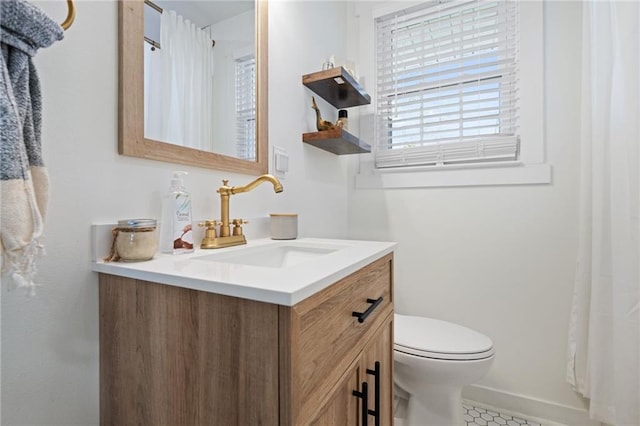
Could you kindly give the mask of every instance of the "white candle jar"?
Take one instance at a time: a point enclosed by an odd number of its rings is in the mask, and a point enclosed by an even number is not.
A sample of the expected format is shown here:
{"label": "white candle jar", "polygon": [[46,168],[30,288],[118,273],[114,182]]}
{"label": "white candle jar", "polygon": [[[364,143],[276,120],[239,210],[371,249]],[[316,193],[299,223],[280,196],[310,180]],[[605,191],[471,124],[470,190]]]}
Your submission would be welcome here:
{"label": "white candle jar", "polygon": [[158,247],[157,220],[153,219],[129,219],[118,221],[118,227],[114,229],[114,244],[112,250],[116,257],[112,260],[119,260],[131,262],[148,260],[152,259],[157,251]]}
{"label": "white candle jar", "polygon": [[298,230],[298,214],[275,213],[277,214],[270,214],[270,233],[271,239],[280,240],[294,239],[297,238]]}

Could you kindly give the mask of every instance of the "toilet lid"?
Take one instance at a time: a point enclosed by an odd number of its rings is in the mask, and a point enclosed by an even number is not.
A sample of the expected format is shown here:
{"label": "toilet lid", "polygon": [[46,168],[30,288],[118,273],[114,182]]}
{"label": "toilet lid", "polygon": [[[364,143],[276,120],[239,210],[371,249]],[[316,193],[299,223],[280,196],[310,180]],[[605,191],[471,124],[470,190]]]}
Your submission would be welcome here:
{"label": "toilet lid", "polygon": [[487,358],[494,354],[493,344],[490,338],[480,333],[466,327],[445,321],[422,317],[394,314],[394,349],[417,356],[433,358],[455,360],[473,360]]}

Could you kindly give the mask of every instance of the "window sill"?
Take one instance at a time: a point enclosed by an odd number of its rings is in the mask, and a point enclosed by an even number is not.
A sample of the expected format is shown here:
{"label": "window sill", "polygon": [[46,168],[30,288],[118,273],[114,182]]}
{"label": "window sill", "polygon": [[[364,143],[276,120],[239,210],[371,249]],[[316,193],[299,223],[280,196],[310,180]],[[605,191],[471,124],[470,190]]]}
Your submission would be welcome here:
{"label": "window sill", "polygon": [[444,166],[418,169],[394,169],[363,171],[356,175],[356,189],[362,189],[426,188],[431,187],[489,186],[506,185],[550,184],[551,180],[551,164],[532,164],[510,163],[497,165],[484,165],[473,168],[456,166]]}

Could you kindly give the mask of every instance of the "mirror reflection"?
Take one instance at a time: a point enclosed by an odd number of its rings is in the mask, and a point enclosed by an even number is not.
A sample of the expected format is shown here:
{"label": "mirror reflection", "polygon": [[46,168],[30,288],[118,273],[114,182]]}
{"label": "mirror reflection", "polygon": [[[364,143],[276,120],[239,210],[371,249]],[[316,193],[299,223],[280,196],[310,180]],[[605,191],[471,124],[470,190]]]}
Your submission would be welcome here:
{"label": "mirror reflection", "polygon": [[252,161],[256,160],[256,86],[255,1],[217,1],[211,2],[180,0],[176,1],[145,0],[144,19],[144,137],[150,139]]}
{"label": "mirror reflection", "polygon": [[[155,16],[156,23],[161,15],[156,9],[148,9],[144,0],[118,0],[119,18],[119,65],[118,152],[123,155],[245,174],[261,175],[268,172],[268,0],[213,1],[183,0],[154,3],[161,10],[174,8],[176,16],[180,15],[194,23],[199,33],[206,34],[206,48],[209,53],[213,50],[213,76],[209,78],[210,88],[196,90],[184,83],[178,84],[178,67],[173,64],[167,73],[162,64],[145,80],[145,51],[148,62],[157,59],[148,54],[165,50],[159,25],[154,30],[149,22],[149,36],[145,36],[145,14]],[[166,92],[171,94],[170,101],[145,99],[145,94],[157,93],[154,79],[172,82]],[[183,130],[205,103],[211,103],[210,112],[197,121],[199,128]],[[185,49],[167,44],[167,51]],[[186,93],[183,101],[173,101],[181,98],[175,92]],[[188,5],[195,7],[195,12],[183,9]],[[239,21],[254,22],[241,27]],[[206,17],[213,11],[217,18]],[[182,135],[174,139],[173,134]],[[226,9],[226,16],[220,13]],[[240,76],[245,85],[240,84]]]}

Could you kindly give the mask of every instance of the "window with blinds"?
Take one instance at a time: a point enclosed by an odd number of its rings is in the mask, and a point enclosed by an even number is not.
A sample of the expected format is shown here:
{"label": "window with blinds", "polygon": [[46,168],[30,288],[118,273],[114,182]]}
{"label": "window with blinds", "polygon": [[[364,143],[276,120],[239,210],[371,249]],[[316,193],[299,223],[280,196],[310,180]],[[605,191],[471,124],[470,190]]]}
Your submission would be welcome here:
{"label": "window with blinds", "polygon": [[238,158],[251,160],[255,160],[257,151],[256,146],[256,66],[255,57],[251,56],[236,60],[235,65],[235,88],[236,136],[236,153]]}
{"label": "window with blinds", "polygon": [[517,79],[518,63],[518,4],[514,1],[492,1],[484,0],[466,1],[455,0],[451,1],[432,1],[376,19],[376,140],[375,163],[377,168],[455,164],[517,160],[519,151]]}

